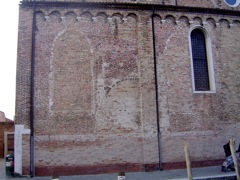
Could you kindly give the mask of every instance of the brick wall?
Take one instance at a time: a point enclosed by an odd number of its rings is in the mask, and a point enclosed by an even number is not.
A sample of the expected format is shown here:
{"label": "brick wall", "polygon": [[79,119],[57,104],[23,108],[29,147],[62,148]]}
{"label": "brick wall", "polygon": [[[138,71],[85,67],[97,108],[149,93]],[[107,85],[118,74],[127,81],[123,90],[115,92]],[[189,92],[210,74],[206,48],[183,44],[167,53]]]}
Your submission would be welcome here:
{"label": "brick wall", "polygon": [[18,49],[17,58],[22,60],[18,60],[17,62],[16,93],[16,103],[15,122],[18,124],[24,124],[26,128],[29,127],[30,95],[30,89],[31,57],[31,49],[32,45],[31,42],[32,38],[31,34],[32,30],[32,10],[27,8],[22,8],[19,12],[19,17],[18,38]]}
{"label": "brick wall", "polygon": [[[5,118],[5,114],[2,112],[0,112],[0,158],[4,158],[4,145],[5,147],[4,140],[4,132],[13,132],[14,130],[14,121],[12,121],[8,119]],[[10,143],[9,145],[11,145]]]}
{"label": "brick wall", "polygon": [[[181,18],[176,26],[174,16],[166,17],[166,21],[162,24],[160,20],[156,18],[155,22],[156,26],[156,37],[159,80],[160,113],[162,138],[162,156],[164,162],[179,162],[184,161],[184,157],[178,154],[184,154],[182,146],[183,142],[188,142],[191,150],[191,158],[196,161],[207,159],[219,159],[224,158],[222,146],[230,137],[239,138],[239,133],[233,129],[239,126],[239,96],[235,93],[239,91],[239,84],[236,78],[239,76],[238,69],[239,65],[238,58],[240,54],[237,50],[240,46],[237,42],[240,38],[238,30],[240,25],[236,25],[230,28],[229,24],[225,22],[219,27],[213,26],[213,23],[207,21],[203,26],[209,34],[211,40],[211,44],[213,56],[216,84],[217,89],[215,94],[193,94],[192,89],[191,66],[189,44],[189,35],[191,27],[199,26],[202,21],[195,21],[189,25]],[[196,15],[189,15],[188,19],[194,19]],[[209,19],[206,16],[202,19]]]}
{"label": "brick wall", "polygon": [[[158,85],[160,128],[160,147],[158,143],[153,52],[153,42],[151,18],[152,11],[138,11],[134,10],[73,8],[39,7],[37,11],[35,61],[35,122],[35,166],[37,175],[92,173],[127,171],[141,171],[146,170],[148,166],[154,169],[158,166],[160,150],[161,160],[165,166],[176,163],[180,166],[184,160],[183,144],[187,142],[190,146],[192,160],[196,162],[211,161],[219,163],[218,159],[224,159],[224,154],[222,147],[231,137],[238,138],[239,116],[239,86],[238,82],[239,56],[239,26],[240,22],[238,17],[202,13],[196,14],[177,12],[157,11],[154,19]],[[200,26],[206,29],[211,39],[212,53],[213,57],[216,83],[216,93],[195,94],[192,90],[191,63],[189,48],[189,37],[190,29],[196,26]],[[30,77],[31,33],[31,22],[32,10],[21,6],[20,11],[17,83],[17,106],[16,123],[28,125]],[[28,150],[29,144],[26,138],[24,150]],[[29,164],[29,158],[24,158],[24,164]]]}

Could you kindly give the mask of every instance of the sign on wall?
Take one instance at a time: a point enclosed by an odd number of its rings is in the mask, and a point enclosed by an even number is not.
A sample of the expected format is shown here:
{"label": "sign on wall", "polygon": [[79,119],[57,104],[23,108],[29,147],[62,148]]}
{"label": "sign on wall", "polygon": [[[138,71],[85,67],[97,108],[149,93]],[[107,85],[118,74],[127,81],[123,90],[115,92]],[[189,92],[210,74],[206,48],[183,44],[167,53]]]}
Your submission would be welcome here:
{"label": "sign on wall", "polygon": [[240,0],[224,0],[224,1],[228,6],[232,7],[236,7],[240,4]]}

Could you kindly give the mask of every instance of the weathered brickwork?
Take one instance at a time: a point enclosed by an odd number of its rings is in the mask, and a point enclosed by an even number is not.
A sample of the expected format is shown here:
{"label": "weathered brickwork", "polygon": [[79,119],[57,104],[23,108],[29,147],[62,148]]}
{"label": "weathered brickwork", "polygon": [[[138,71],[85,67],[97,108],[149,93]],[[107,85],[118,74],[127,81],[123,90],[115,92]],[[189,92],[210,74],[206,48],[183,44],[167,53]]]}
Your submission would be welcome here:
{"label": "weathered brickwork", "polygon": [[[240,21],[239,17],[231,15],[182,12],[156,10],[152,24],[152,11],[144,10],[117,8],[57,7],[53,6],[49,7],[37,6],[36,15],[34,86],[34,125],[35,129],[34,162],[36,175],[67,174],[82,174],[127,171],[140,171],[157,169],[160,159],[163,168],[179,167],[183,165],[184,159],[183,144],[188,142],[191,152],[191,158],[197,166],[206,162],[219,163],[224,157],[222,145],[228,141],[230,137],[239,138],[238,126],[240,121],[239,112],[239,75]],[[31,69],[31,61],[32,9],[22,5],[20,9],[17,85],[17,94],[16,123],[29,126],[30,73]],[[216,89],[215,93],[194,93],[192,86],[191,64],[189,40],[190,32],[195,27],[204,28],[211,43]],[[219,1],[210,0],[206,2],[206,7],[226,9],[225,4]],[[190,6],[187,0],[177,1],[162,1],[162,5],[169,5]],[[156,105],[156,82],[158,87],[159,119],[159,126],[160,131],[158,135]],[[27,154],[23,161],[25,174],[29,168],[29,159]],[[155,44],[157,78],[154,77],[154,52],[153,44]],[[25,138],[24,153],[29,154],[29,139]],[[201,1],[194,1],[191,6],[199,6]],[[136,1],[140,4],[148,1]]]}
{"label": "weathered brickwork", "polygon": [[16,103],[15,122],[21,124],[25,124],[27,128],[29,125],[29,117],[30,95],[30,86],[31,58],[31,45],[32,47],[31,41],[32,35],[31,37],[32,29],[32,12],[27,9],[23,8],[19,11],[19,17],[18,38],[18,44],[22,44],[18,46],[18,50],[17,59],[19,59],[17,62],[17,72],[16,83],[17,81],[16,88]]}
{"label": "weathered brickwork", "polygon": [[[230,28],[230,24],[225,20],[219,20],[221,25],[217,27],[208,20],[209,17],[204,17],[192,22],[192,24],[186,24],[186,19],[180,17],[176,27],[176,21],[173,15],[165,18],[163,24],[159,23],[160,19],[156,20],[156,39],[158,46],[157,50],[158,54],[159,89],[162,139],[162,155],[163,161],[168,161],[179,162],[184,161],[184,157],[178,155],[183,153],[183,149],[176,151],[176,147],[180,147],[184,142],[188,142],[192,149],[191,155],[194,160],[214,159],[218,159],[222,158],[222,153],[216,153],[224,142],[227,142],[230,137],[238,138],[239,133],[233,130],[238,126],[240,117],[239,114],[239,97],[237,92],[239,92],[239,84],[236,78],[239,77],[238,69],[239,67],[239,52],[236,51],[239,47],[239,35],[238,30],[239,26],[238,22]],[[203,26],[207,31],[211,39],[217,92],[213,94],[196,94],[192,93],[191,64],[189,50],[189,41],[188,37],[190,28],[199,25]],[[207,19],[206,23],[201,25],[202,19]],[[195,16],[190,15],[187,17],[194,20]]]}

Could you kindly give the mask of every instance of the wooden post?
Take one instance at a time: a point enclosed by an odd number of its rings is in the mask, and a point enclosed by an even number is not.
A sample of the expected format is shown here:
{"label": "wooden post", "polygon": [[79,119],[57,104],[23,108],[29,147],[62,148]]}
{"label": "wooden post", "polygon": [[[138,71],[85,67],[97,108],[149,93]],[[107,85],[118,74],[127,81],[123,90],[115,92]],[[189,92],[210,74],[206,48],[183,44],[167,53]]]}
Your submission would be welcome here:
{"label": "wooden post", "polygon": [[188,180],[192,180],[193,179],[192,174],[191,164],[190,157],[188,149],[188,145],[186,143],[184,146],[185,156],[186,164],[187,168]]}
{"label": "wooden post", "polygon": [[235,151],[234,146],[234,142],[232,137],[230,140],[230,147],[231,153],[234,163],[235,170],[237,178],[237,180],[240,180],[239,171],[238,164],[238,160],[237,160]]}

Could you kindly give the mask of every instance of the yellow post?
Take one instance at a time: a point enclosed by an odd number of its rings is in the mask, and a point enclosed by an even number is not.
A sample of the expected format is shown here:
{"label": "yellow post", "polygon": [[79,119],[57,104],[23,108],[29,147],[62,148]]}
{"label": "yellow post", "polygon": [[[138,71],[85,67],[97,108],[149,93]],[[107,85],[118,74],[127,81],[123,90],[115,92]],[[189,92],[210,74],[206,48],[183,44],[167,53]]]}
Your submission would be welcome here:
{"label": "yellow post", "polygon": [[237,178],[237,180],[240,180],[239,172],[238,163],[235,152],[234,147],[234,142],[232,137],[230,140],[230,147],[231,153],[234,163],[235,170]]}
{"label": "yellow post", "polygon": [[191,164],[190,157],[188,149],[188,145],[186,143],[184,146],[185,156],[186,164],[187,168],[188,180],[192,180],[193,179],[192,174]]}

